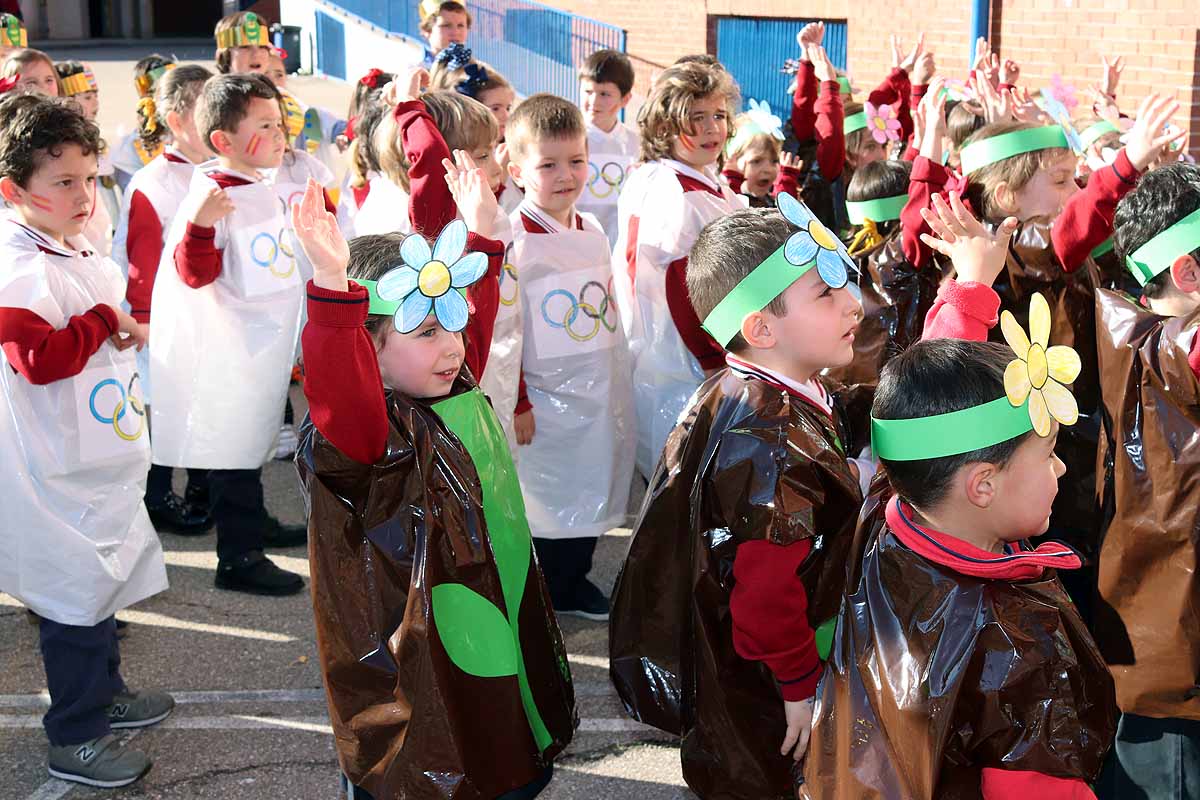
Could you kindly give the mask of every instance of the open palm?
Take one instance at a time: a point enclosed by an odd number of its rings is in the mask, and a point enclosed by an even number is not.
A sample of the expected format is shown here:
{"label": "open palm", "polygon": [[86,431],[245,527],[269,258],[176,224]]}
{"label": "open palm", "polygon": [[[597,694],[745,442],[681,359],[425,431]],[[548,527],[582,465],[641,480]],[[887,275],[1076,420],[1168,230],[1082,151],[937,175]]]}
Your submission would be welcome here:
{"label": "open palm", "polygon": [[349,258],[348,245],[339,228],[336,217],[325,208],[323,189],[310,177],[303,199],[292,207],[291,212],[293,229],[316,274],[345,274]]}

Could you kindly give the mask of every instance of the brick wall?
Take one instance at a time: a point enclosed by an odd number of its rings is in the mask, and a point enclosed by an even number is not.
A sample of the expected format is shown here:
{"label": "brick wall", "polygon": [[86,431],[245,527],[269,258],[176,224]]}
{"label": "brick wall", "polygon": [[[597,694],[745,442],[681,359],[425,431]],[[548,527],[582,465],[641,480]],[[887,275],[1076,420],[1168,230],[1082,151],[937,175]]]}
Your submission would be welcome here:
{"label": "brick wall", "polygon": [[[1121,107],[1131,114],[1148,91],[1172,92],[1183,106],[1178,122],[1191,125],[1193,153],[1200,149],[1200,87],[1195,86],[1200,57],[1198,0],[992,0],[991,35],[1002,56],[1016,60],[1022,66],[1021,84],[1031,89],[1048,87],[1054,74],[1077,89],[1081,110],[1088,104],[1085,89],[1101,79],[1100,54],[1126,56],[1127,68],[1119,91]],[[708,51],[712,38],[709,31],[716,16],[752,16],[846,20],[848,32],[848,70],[859,87],[873,86],[890,69],[889,35],[895,33],[911,46],[919,32],[926,31],[926,44],[936,52],[939,71],[952,77],[964,77],[968,68],[970,4],[967,0],[880,0],[859,0],[852,4],[839,0],[660,0],[651,4],[635,0],[549,0],[553,6],[594,17],[628,30],[627,49],[638,71],[634,105],[645,93],[656,72],[683,54]]]}

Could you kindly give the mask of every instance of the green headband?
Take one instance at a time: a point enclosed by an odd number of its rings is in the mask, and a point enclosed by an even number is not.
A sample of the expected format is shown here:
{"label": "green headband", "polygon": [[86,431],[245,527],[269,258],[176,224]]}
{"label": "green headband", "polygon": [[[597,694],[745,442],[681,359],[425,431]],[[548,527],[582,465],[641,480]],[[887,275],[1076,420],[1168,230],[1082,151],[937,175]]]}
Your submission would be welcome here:
{"label": "green headband", "polygon": [[846,135],[867,127],[867,119],[866,112],[864,111],[845,118],[843,128]]}
{"label": "green headband", "polygon": [[1097,259],[1107,254],[1113,250],[1115,246],[1114,238],[1111,236],[1095,248],[1090,254],[1093,259]]}
{"label": "green headband", "polygon": [[966,146],[961,152],[960,161],[963,174],[967,176],[982,168],[1020,154],[1049,149],[1071,149],[1066,134],[1060,125],[1051,125],[1037,128],[1020,130],[992,137]]}
{"label": "green headband", "polygon": [[848,220],[855,225],[863,225],[868,219],[877,223],[899,220],[902,211],[909,199],[907,194],[858,202],[846,201]]}
{"label": "green headband", "polygon": [[804,265],[798,266],[792,264],[785,258],[785,245],[780,247],[740,282],[734,288],[706,317],[702,327],[712,335],[723,347],[739,333],[748,309],[762,309],[786,290],[789,286],[815,266],[815,259]]}
{"label": "green headband", "polygon": [[846,76],[839,76],[837,80],[839,84],[841,94],[850,95],[852,94],[852,88],[850,79]]}
{"label": "green headband", "polygon": [[1104,120],[1087,127],[1080,135],[1080,139],[1084,149],[1088,148],[1103,136],[1109,133],[1119,132],[1119,129],[1109,121]]}
{"label": "green headband", "polygon": [[384,299],[378,295],[378,281],[361,279],[354,280],[368,290],[369,298],[369,306],[368,313],[372,315],[394,315],[402,303],[402,300],[392,301]]}
{"label": "green headband", "polygon": [[1013,406],[1005,395],[993,401],[958,411],[928,417],[892,420],[871,419],[872,449],[877,458],[894,461],[909,461],[948,457],[987,448],[1025,434],[1033,429],[1027,400],[1019,406]]}
{"label": "green headband", "polygon": [[1126,258],[1127,265],[1140,285],[1144,286],[1162,272],[1168,269],[1176,259],[1200,247],[1200,208],[1155,236]]}

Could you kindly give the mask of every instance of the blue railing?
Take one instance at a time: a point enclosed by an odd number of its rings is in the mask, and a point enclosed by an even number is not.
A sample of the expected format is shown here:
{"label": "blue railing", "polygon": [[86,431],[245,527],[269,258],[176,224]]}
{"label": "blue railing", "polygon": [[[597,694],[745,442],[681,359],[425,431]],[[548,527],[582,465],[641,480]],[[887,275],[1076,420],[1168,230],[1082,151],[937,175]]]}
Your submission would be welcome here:
{"label": "blue railing", "polygon": [[[467,4],[474,20],[468,42],[477,57],[489,63],[509,80],[520,94],[527,95],[537,92],[549,92],[574,99],[578,91],[577,67],[594,50],[609,48],[624,52],[626,47],[626,32],[618,27],[527,0],[470,0]],[[421,39],[416,0],[338,0],[334,4],[372,24],[390,32]]]}

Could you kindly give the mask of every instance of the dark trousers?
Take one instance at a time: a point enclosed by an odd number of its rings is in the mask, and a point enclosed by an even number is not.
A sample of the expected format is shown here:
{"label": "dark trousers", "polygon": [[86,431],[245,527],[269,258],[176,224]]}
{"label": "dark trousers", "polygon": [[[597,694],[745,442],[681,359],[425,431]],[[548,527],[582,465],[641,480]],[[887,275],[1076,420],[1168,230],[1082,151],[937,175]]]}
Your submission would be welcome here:
{"label": "dark trousers", "polygon": [[1101,800],[1200,800],[1200,722],[1174,718],[1153,718],[1124,713],[1120,719],[1115,740],[1096,787],[1096,793]]}
{"label": "dark trousers", "polygon": [[[553,776],[553,766],[551,763],[538,778],[526,785],[513,790],[502,795],[496,800],[531,800],[539,794],[548,784]],[[341,777],[341,787],[345,795],[346,800],[376,800],[373,796],[364,789],[352,785],[344,773]]]}
{"label": "dark trousers", "polygon": [[[173,490],[173,468],[155,464],[150,467],[147,480],[146,499],[147,505],[152,507],[162,503],[170,494]],[[188,491],[193,492],[200,491],[205,497],[208,493],[208,470],[188,469]]]}
{"label": "dark trousers", "polygon": [[110,617],[91,627],[66,625],[44,618],[40,621],[40,643],[51,702],[50,707],[42,720],[51,745],[62,746],[77,744],[97,738],[110,732],[107,707],[113,702],[114,695],[126,689],[119,670],[120,660],[114,617]]}
{"label": "dark trousers", "polygon": [[554,606],[564,607],[570,604],[577,588],[586,578],[591,570],[594,551],[599,537],[587,537],[560,539],[547,539],[534,537],[533,541],[541,569],[546,580]]}
{"label": "dark trousers", "polygon": [[219,561],[227,561],[249,552],[264,549],[263,536],[268,517],[265,507],[261,479],[261,469],[243,470],[215,470],[209,470],[209,485],[213,519],[217,532],[217,553]]}

